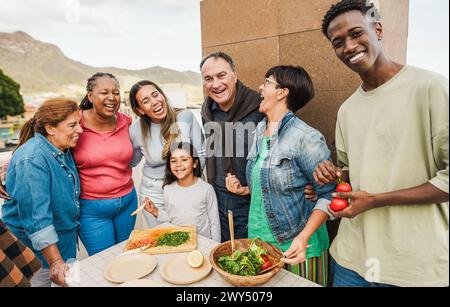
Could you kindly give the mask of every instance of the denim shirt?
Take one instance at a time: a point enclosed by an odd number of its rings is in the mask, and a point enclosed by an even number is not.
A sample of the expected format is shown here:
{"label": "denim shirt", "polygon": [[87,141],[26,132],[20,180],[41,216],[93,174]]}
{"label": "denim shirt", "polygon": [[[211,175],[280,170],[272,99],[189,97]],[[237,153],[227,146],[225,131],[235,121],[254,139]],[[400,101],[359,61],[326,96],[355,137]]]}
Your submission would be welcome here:
{"label": "denim shirt", "polygon": [[40,251],[56,243],[64,260],[76,258],[76,249],[78,229],[80,181],[72,155],[69,150],[65,153],[59,150],[40,134],[36,132],[35,137],[27,142],[14,153],[8,168],[6,182],[6,189],[12,199],[5,202],[3,206],[3,218],[4,222],[16,236],[20,240],[34,251],[43,264],[44,268],[48,268],[48,264]]}
{"label": "denim shirt", "polygon": [[[327,207],[332,197],[331,193],[335,190],[336,184],[330,184],[323,186],[317,185],[313,177],[313,173],[319,163],[330,159],[330,152],[321,133],[312,128],[295,116],[292,112],[288,112],[278,127],[278,133],[271,138],[268,155],[262,164],[260,177],[265,211],[274,236],[279,244],[283,244],[295,238],[304,228],[313,210],[318,209],[329,214]],[[246,172],[247,181],[251,190],[251,175],[259,154],[267,124],[267,118],[258,125],[253,146],[249,154]],[[316,204],[305,198],[304,190],[307,184],[313,184],[319,200]]]}

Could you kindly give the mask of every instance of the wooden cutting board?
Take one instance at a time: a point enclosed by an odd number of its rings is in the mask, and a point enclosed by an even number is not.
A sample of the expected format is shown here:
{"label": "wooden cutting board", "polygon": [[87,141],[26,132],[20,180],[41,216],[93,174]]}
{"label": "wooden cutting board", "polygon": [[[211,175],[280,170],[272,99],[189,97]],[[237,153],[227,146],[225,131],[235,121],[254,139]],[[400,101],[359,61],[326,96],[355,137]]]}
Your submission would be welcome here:
{"label": "wooden cutting board", "polygon": [[[179,246],[163,246],[151,247],[145,250],[144,253],[153,255],[162,254],[180,253],[194,251],[197,247],[197,240],[196,225],[188,225],[186,226],[180,226],[160,227],[151,229],[139,230],[134,230],[131,234],[126,246],[128,246],[128,243],[137,241],[145,239],[156,239],[162,235],[167,233],[171,233],[180,231],[189,233],[189,240],[183,244]],[[129,251],[131,249],[125,248]]]}

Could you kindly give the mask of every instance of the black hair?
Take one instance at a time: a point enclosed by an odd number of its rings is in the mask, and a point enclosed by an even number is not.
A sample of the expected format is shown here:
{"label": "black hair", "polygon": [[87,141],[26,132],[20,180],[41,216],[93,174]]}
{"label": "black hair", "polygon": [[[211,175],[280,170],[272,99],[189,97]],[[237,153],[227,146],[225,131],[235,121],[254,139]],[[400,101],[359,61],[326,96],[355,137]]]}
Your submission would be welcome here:
{"label": "black hair", "polygon": [[221,58],[227,62],[230,66],[233,72],[237,71],[236,70],[235,64],[233,60],[229,55],[224,52],[220,51],[216,51],[216,52],[211,53],[204,57],[200,64],[200,69],[201,71],[205,63],[208,59],[212,58],[216,59]]}
{"label": "black hair", "polygon": [[177,181],[179,179],[175,176],[174,176],[171,170],[170,163],[171,158],[172,154],[175,150],[180,149],[185,151],[189,153],[189,155],[193,158],[193,162],[197,164],[194,170],[194,176],[201,178],[202,172],[200,160],[199,156],[194,147],[191,143],[185,142],[175,142],[170,145],[170,150],[167,157],[166,164],[165,175],[163,187]]}
{"label": "black hair", "polygon": [[306,70],[299,66],[276,66],[268,70],[265,77],[268,78],[272,76],[279,85],[280,88],[285,88],[289,90],[289,94],[287,98],[288,109],[295,113],[296,112],[305,106],[314,98],[315,92],[313,82]]}
{"label": "black hair", "polygon": [[328,29],[331,22],[338,16],[347,12],[356,10],[361,12],[362,15],[370,17],[373,23],[379,22],[381,17],[378,9],[371,0],[343,0],[339,2],[331,6],[331,7],[325,15],[323,19],[322,26],[322,31],[324,35],[328,38]]}
{"label": "black hair", "polygon": [[[86,90],[88,94],[90,92],[91,92],[96,84],[96,80],[103,77],[108,77],[114,80],[117,84],[119,87],[119,82],[117,78],[112,74],[111,73],[97,72],[97,73],[87,80]],[[87,93],[81,102],[79,106],[81,110],[85,110],[92,109],[93,105],[91,101],[89,100],[88,95]]]}

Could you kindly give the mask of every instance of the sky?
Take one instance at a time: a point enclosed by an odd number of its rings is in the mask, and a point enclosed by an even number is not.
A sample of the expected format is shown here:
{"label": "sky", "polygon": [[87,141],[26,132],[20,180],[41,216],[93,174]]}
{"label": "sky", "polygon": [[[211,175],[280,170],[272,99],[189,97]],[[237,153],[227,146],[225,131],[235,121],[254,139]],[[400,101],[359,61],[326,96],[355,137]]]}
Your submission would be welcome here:
{"label": "sky", "polygon": [[[133,69],[137,69],[160,66],[181,71],[189,70],[198,72],[198,65],[201,59],[201,41],[200,0],[23,0],[0,0],[0,32],[10,32],[21,30],[39,40],[51,43],[60,47],[66,56],[91,66],[112,66]],[[438,72],[448,77],[449,73],[449,0],[410,0],[410,13],[408,63]]]}
{"label": "sky", "polygon": [[408,50],[407,63],[434,71],[449,77],[449,0],[410,0],[410,18],[409,29]]}

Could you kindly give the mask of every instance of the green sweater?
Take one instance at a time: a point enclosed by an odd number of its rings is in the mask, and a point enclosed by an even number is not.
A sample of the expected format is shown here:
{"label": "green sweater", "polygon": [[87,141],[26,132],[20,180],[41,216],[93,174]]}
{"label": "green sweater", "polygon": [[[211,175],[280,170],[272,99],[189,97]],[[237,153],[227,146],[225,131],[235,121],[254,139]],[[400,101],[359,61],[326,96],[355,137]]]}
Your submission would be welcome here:
{"label": "green sweater", "polygon": [[[336,144],[338,155],[338,163],[349,171],[353,189],[374,193],[382,193],[417,187],[428,182],[448,194],[449,188],[448,138],[449,111],[448,80],[436,74],[410,66],[406,67],[388,82],[373,91],[365,92],[360,88],[344,103],[339,112],[336,133]],[[343,219],[340,225],[339,232],[330,249],[333,258],[343,267],[355,271],[368,280],[399,286],[449,286],[449,210],[448,202],[440,204],[391,206],[370,210],[352,219]]]}

